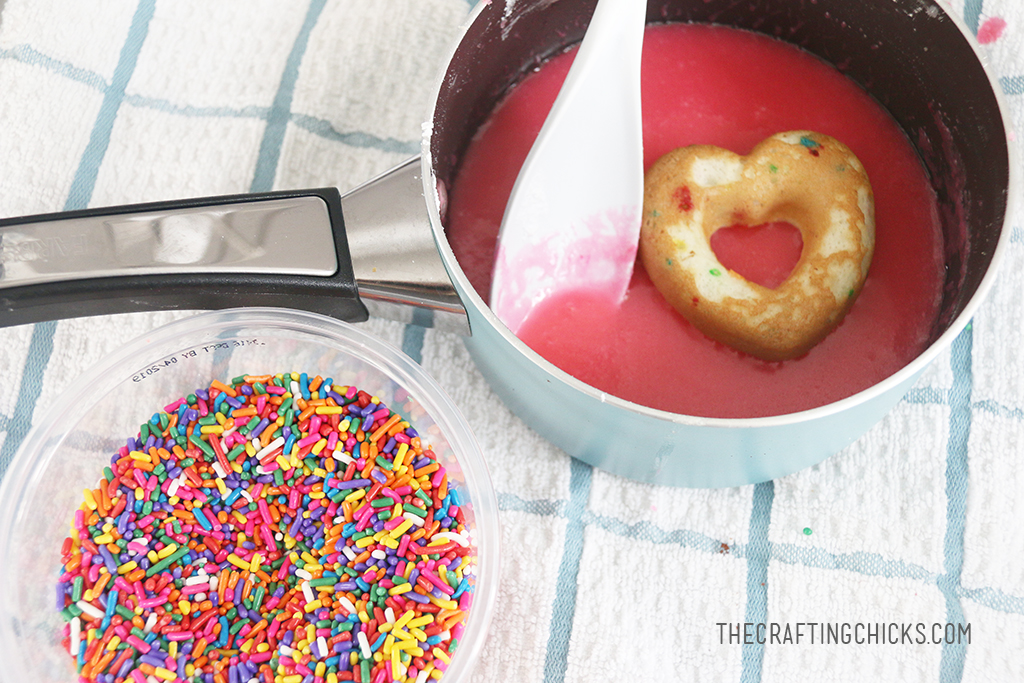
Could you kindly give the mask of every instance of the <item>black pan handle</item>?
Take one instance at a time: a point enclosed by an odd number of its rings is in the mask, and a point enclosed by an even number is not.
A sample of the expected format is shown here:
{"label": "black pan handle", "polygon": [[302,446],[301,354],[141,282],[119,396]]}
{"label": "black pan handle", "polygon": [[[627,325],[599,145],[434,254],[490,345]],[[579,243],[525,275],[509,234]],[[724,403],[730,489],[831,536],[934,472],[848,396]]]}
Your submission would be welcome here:
{"label": "black pan handle", "polygon": [[344,224],[340,194],[334,187],[158,202],[13,218],[0,220],[0,327],[72,317],[152,310],[218,309],[241,306],[271,306],[301,309],[352,322],[363,322],[369,315],[358,294]]}

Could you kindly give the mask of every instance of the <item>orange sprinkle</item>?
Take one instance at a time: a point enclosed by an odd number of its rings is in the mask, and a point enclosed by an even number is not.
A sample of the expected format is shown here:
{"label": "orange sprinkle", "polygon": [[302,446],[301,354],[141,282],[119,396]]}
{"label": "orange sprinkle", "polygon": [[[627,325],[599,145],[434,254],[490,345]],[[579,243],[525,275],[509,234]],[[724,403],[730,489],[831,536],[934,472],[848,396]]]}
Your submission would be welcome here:
{"label": "orange sprinkle", "polygon": [[237,396],[237,392],[233,389],[219,380],[215,379],[211,383],[211,387],[215,388],[225,393],[229,396],[233,397]]}

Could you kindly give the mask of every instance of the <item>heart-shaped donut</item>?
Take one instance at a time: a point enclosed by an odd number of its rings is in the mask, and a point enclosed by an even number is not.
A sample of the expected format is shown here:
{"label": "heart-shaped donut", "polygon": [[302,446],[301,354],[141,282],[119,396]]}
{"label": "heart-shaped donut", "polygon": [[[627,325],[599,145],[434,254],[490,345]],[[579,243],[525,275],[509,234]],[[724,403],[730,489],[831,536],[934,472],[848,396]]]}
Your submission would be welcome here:
{"label": "heart-shaped donut", "polygon": [[[870,183],[861,163],[845,145],[829,136],[809,131],[792,131],[775,134],[759,143],[746,158],[719,147],[700,145],[677,149],[660,158],[645,175],[644,214],[639,251],[648,275],[669,303],[705,335],[761,359],[777,361],[800,357],[840,324],[864,284],[874,249],[874,201]],[[791,274],[773,290],[750,281],[721,265],[710,245],[711,235],[719,228],[737,225],[754,226],[774,222],[787,222],[801,231],[803,250]]]}

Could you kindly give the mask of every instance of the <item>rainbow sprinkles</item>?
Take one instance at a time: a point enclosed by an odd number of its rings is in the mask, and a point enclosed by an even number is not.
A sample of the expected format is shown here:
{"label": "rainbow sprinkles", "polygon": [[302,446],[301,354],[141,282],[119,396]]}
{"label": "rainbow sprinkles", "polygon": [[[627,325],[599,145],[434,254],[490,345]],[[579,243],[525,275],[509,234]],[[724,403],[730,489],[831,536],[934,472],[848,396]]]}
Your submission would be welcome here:
{"label": "rainbow sprinkles", "polygon": [[476,553],[457,486],[408,421],[365,391],[301,373],[236,377],[228,385],[217,380],[157,412],[114,456],[95,489],[87,489],[61,550],[62,569],[57,585],[57,607],[66,622],[63,642],[77,666],[79,680],[102,683],[152,683],[156,682],[247,683],[421,682],[441,678],[462,635],[475,587]]}

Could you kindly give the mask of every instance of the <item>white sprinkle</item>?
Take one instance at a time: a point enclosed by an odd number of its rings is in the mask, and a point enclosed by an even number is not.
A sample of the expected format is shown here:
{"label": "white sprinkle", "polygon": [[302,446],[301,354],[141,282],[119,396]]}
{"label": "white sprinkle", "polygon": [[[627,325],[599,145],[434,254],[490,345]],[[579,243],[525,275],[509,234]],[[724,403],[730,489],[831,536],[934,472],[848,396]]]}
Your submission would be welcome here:
{"label": "white sprinkle", "polygon": [[350,464],[356,461],[348,454],[344,452],[340,449],[336,449],[332,454],[333,458],[342,462],[346,464]]}
{"label": "white sprinkle", "polygon": [[302,592],[306,602],[307,603],[313,602],[314,598],[311,586],[308,581],[302,581],[301,588]]}
{"label": "white sprinkle", "polygon": [[364,631],[357,631],[357,637],[361,653],[364,659],[368,659],[372,658],[372,654],[367,637]]}
{"label": "white sprinkle", "polygon": [[383,560],[387,558],[386,554],[383,550],[377,549],[371,552],[371,556],[376,559]]}
{"label": "white sprinkle", "polygon": [[426,669],[419,671],[415,680],[415,683],[425,683],[429,674],[429,673]]}
{"label": "white sprinkle", "polygon": [[219,462],[212,463],[212,468],[220,479],[226,478],[227,474],[222,467]]}
{"label": "white sprinkle", "polygon": [[317,644],[321,659],[326,658],[329,653],[328,647],[324,636],[319,636],[317,639]]}
{"label": "white sprinkle", "polygon": [[301,579],[311,580],[313,577],[309,572],[303,569],[297,569],[295,573],[297,577],[303,578]]}
{"label": "white sprinkle", "polygon": [[161,683],[161,681],[151,674],[146,677],[146,679],[147,683]]}
{"label": "white sprinkle", "polygon": [[[283,446],[285,442],[285,438],[282,436],[274,439],[266,446],[258,450],[254,457],[260,460],[265,456],[269,454],[276,449]],[[258,440],[255,445],[258,449]]]}
{"label": "white sprinkle", "polygon": [[81,636],[81,619],[75,616],[70,623],[70,646],[69,651],[73,656],[77,656],[80,648]]}
{"label": "white sprinkle", "polygon": [[463,547],[468,547],[469,543],[462,535],[452,532],[439,532],[434,534],[433,538],[436,539],[438,538],[451,540]]}
{"label": "white sprinkle", "polygon": [[167,493],[168,497],[174,497],[180,486],[180,482],[176,479],[171,482],[168,488]]}
{"label": "white sprinkle", "polygon": [[300,386],[298,382],[293,379],[290,384],[290,390],[293,396],[301,396],[301,390]]}
{"label": "white sprinkle", "polygon": [[218,576],[214,575],[209,579],[210,587],[210,592],[217,590],[219,580]]}
{"label": "white sprinkle", "polygon": [[155,612],[151,612],[144,626],[143,631],[147,633],[151,632],[157,620],[157,616]]}
{"label": "white sprinkle", "polygon": [[392,624],[396,621],[393,609],[390,607],[386,607],[384,611],[387,622]]}
{"label": "white sprinkle", "polygon": [[195,602],[202,602],[206,600],[207,598],[207,594],[203,592],[201,592],[194,595],[193,598]]}
{"label": "white sprinkle", "polygon": [[84,600],[79,600],[76,604],[83,612],[94,618],[103,618],[105,615],[104,611],[97,608]]}
{"label": "white sprinkle", "polygon": [[354,561],[358,556],[351,547],[346,545],[342,549],[343,553],[349,561]]}
{"label": "white sprinkle", "polygon": [[240,495],[246,499],[250,503],[254,502],[254,499],[250,493],[245,489],[240,489]]}
{"label": "white sprinkle", "polygon": [[412,521],[414,525],[418,526],[422,526],[425,524],[425,520],[416,515],[412,513],[407,512],[403,514],[404,518]]}
{"label": "white sprinkle", "polygon": [[350,614],[355,614],[357,610],[354,604],[350,600],[345,597],[341,595],[336,595],[335,597],[337,601],[341,603],[342,607]]}
{"label": "white sprinkle", "polygon": [[209,581],[209,576],[204,573],[206,572],[201,572],[196,575],[191,576],[185,579],[185,585],[189,585],[204,584]]}
{"label": "white sprinkle", "polygon": [[283,540],[284,536],[282,532],[276,532],[274,536],[275,540],[279,541]]}
{"label": "white sprinkle", "polygon": [[290,656],[293,652],[292,648],[286,645],[282,644],[279,647],[279,653],[285,656]]}

